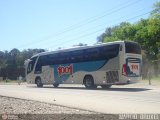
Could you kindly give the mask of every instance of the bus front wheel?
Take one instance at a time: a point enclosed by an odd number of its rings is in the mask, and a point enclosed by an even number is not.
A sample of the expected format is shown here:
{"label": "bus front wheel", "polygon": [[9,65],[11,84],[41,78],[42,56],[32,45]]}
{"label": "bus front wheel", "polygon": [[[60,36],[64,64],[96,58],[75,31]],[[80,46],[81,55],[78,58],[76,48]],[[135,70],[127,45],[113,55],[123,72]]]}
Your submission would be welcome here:
{"label": "bus front wheel", "polygon": [[92,76],[88,75],[89,76],[85,76],[84,79],[84,83],[85,87],[89,89],[96,88],[98,87],[95,85],[94,84],[94,80]]}
{"label": "bus front wheel", "polygon": [[109,89],[112,85],[102,85],[100,86],[104,89]]}
{"label": "bus front wheel", "polygon": [[56,89],[59,85],[58,83],[54,83],[53,85]]}
{"label": "bus front wheel", "polygon": [[35,79],[37,80],[36,81],[37,87],[43,87],[43,84],[40,77],[39,77]]}

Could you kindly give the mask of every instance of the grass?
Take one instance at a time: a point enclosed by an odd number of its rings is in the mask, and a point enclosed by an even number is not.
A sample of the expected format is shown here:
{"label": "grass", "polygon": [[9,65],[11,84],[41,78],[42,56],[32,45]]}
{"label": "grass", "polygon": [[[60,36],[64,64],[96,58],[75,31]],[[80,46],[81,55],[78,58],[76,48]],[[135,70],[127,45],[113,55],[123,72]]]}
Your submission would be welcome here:
{"label": "grass", "polygon": [[16,80],[1,80],[0,82],[3,83],[16,83],[18,81]]}
{"label": "grass", "polygon": [[158,77],[154,77],[150,80],[153,80],[160,81],[160,75],[156,76]]}
{"label": "grass", "polygon": [[16,82],[18,80],[1,80],[0,82]]}
{"label": "grass", "polygon": [[[151,81],[151,85],[156,86],[160,86],[160,75],[156,76],[158,77],[152,77],[150,83]],[[149,80],[147,79],[143,80],[142,81],[141,79],[140,84],[146,85],[149,85]]]}

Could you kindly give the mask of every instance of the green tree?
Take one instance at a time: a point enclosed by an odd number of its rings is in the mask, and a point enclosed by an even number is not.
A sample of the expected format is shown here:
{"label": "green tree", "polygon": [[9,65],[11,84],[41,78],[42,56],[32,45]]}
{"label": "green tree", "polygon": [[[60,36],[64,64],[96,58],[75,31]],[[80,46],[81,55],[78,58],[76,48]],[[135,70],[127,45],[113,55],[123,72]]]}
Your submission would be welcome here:
{"label": "green tree", "polygon": [[103,34],[98,37],[102,42],[108,42],[120,40],[129,40],[138,42],[141,45],[144,52],[143,57],[146,58],[150,61],[153,63],[155,71],[155,74],[157,77],[158,73],[158,62],[160,59],[160,2],[156,2],[153,7],[153,9],[148,19],[142,19],[136,23],[132,24],[125,22],[120,23],[120,25],[112,27],[113,28],[107,28],[106,30]]}
{"label": "green tree", "polygon": [[157,1],[153,6],[153,9],[151,13],[151,17],[154,18],[160,18],[160,2]]}
{"label": "green tree", "polygon": [[6,67],[6,62],[4,58],[5,54],[4,52],[0,51],[0,69]]}
{"label": "green tree", "polygon": [[[160,51],[160,33],[159,35],[160,31],[160,20],[156,18],[157,19],[153,18],[150,18],[146,20],[142,20],[136,24],[135,23],[136,33],[134,37],[134,41],[139,42],[137,43],[141,44],[142,48],[144,49],[148,59],[151,61],[156,61],[160,58],[158,58]],[[155,74],[157,77],[158,73],[158,62],[153,62],[154,67],[155,71]]]}
{"label": "green tree", "polygon": [[120,40],[130,40],[131,37],[132,39],[132,35],[130,34],[135,34],[135,32],[133,28],[132,29],[132,25],[128,22],[124,22],[120,23],[120,25],[112,27],[113,28],[107,28],[105,32],[106,33],[104,33],[100,36],[98,37],[102,39],[100,40],[103,42],[110,42]]}
{"label": "green tree", "polygon": [[3,51],[5,52],[0,51],[0,77],[2,77],[7,78],[5,77],[12,79],[16,79],[16,76],[17,78],[20,74],[23,75],[24,75],[24,70],[23,65],[24,67],[24,61],[27,59],[32,58],[30,57],[36,54],[41,52],[45,52],[45,50],[43,49],[33,49],[23,50],[22,52],[15,48],[13,49],[9,52],[7,51]]}

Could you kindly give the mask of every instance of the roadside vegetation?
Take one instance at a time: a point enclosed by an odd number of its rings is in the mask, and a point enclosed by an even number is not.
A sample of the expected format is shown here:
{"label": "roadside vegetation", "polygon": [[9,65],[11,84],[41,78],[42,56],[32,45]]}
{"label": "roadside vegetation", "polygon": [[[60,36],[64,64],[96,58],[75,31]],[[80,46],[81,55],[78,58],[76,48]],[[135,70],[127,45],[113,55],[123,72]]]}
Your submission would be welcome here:
{"label": "roadside vegetation", "polygon": [[24,77],[25,72],[24,67],[24,62],[25,60],[30,58],[32,56],[38,53],[46,51],[43,49],[26,49],[28,50],[19,51],[19,50],[15,48],[10,51],[0,51],[0,80],[4,80],[9,79],[14,80],[18,78],[20,76]]}
{"label": "roadside vegetation", "polygon": [[151,78],[156,81],[159,81],[160,83],[160,75],[159,75],[156,77]]}
{"label": "roadside vegetation", "polygon": [[0,84],[9,84],[12,83],[10,84],[15,83],[17,84],[20,83],[20,84],[26,82],[24,81],[20,80],[22,81],[16,80],[11,80],[7,79],[5,80],[0,80]]}

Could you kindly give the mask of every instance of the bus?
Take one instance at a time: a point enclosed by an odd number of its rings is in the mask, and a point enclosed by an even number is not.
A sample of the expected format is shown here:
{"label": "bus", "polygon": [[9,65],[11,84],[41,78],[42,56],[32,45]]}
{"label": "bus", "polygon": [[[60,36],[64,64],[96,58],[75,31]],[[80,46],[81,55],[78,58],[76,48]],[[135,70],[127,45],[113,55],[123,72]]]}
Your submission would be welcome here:
{"label": "bus", "polygon": [[117,42],[112,42],[99,44],[91,46],[85,46],[59,50],[48,52],[44,52],[37,54],[33,56],[29,59],[25,61],[25,69],[26,79],[28,84],[35,84],[39,87],[43,87],[43,85],[51,84],[55,87],[57,87],[61,84],[80,84],[85,85],[86,88],[95,88],[100,85],[103,88],[109,88],[113,85],[121,85],[130,84],[138,82],[141,78],[142,57],[141,52],[141,48],[136,42],[126,41],[115,41]]}

